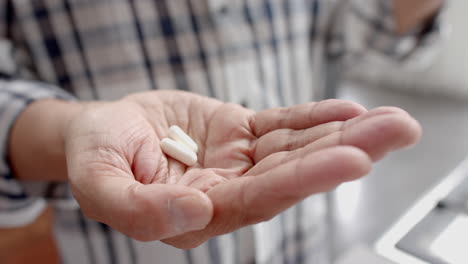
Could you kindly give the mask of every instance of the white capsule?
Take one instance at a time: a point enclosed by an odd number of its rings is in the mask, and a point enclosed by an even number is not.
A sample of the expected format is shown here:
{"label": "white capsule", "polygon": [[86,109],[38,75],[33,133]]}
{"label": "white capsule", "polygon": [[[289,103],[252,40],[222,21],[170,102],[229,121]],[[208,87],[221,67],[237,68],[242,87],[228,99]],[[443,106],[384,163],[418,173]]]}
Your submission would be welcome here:
{"label": "white capsule", "polygon": [[184,145],[173,140],[168,138],[165,138],[161,141],[160,145],[163,152],[175,159],[187,165],[187,166],[191,166],[195,164],[197,161],[197,157],[196,153]]}
{"label": "white capsule", "polygon": [[196,153],[198,152],[198,146],[194,140],[188,135],[178,126],[174,125],[169,128],[168,137],[178,142],[183,144],[192,150]]}

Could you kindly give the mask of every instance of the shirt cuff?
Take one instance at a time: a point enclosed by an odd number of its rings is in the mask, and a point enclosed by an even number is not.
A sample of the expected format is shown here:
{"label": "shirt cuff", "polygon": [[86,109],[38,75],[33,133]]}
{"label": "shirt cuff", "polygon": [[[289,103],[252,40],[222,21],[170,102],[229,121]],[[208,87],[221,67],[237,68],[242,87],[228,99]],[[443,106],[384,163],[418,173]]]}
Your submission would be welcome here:
{"label": "shirt cuff", "polygon": [[[0,149],[1,153],[0,164],[0,226],[15,226],[30,223],[36,218],[45,207],[45,199],[48,193],[53,193],[54,198],[57,198],[55,192],[48,192],[50,183],[39,184],[34,187],[28,186],[24,183],[17,181],[9,164],[8,149],[8,145],[11,129],[16,120],[23,110],[31,103],[38,100],[53,98],[67,100],[76,100],[73,96],[58,88],[41,82],[31,81],[14,80],[10,81],[0,80]],[[69,192],[62,192],[65,199],[71,197]]]}

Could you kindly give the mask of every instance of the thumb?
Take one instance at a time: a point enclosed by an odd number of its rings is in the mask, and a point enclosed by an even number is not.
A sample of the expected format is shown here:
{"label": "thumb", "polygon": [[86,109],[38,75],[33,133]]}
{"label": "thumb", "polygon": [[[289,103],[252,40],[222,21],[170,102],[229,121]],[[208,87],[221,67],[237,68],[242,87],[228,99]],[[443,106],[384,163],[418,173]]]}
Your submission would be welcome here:
{"label": "thumb", "polygon": [[211,220],[213,213],[213,206],[211,200],[201,191],[185,186],[161,184],[154,184],[144,185],[132,179],[124,177],[94,177],[95,181],[92,183],[73,187],[73,192],[85,215],[95,220],[102,222],[123,233],[135,239],[143,241],[161,240],[191,231],[204,229]]}

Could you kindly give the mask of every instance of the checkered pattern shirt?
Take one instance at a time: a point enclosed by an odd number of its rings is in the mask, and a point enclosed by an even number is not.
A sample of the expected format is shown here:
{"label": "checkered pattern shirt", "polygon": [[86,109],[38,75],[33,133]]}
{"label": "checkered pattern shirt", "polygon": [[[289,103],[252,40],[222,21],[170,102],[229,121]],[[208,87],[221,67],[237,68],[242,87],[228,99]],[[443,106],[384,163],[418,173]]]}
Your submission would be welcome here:
{"label": "checkered pattern shirt", "polygon": [[66,100],[112,100],[131,93],[156,89],[181,89],[245,105],[256,110],[323,99],[326,93],[326,63],[368,52],[379,54],[395,61],[411,58],[411,54],[429,45],[438,28],[437,18],[429,29],[420,29],[404,36],[395,35],[391,0],[0,0],[0,152],[0,226],[7,227],[25,224],[34,219],[43,209],[46,201],[54,201],[56,212],[55,233],[63,263],[250,263],[254,260],[258,263],[327,263],[325,212],[324,199],[319,195],[311,197],[268,222],[212,239],[194,250],[179,250],[159,242],[141,243],[128,238],[104,225],[85,218],[69,195],[66,186],[50,183],[26,184],[17,182],[8,164],[7,150],[9,131],[18,115],[31,102],[45,98],[60,98]]}

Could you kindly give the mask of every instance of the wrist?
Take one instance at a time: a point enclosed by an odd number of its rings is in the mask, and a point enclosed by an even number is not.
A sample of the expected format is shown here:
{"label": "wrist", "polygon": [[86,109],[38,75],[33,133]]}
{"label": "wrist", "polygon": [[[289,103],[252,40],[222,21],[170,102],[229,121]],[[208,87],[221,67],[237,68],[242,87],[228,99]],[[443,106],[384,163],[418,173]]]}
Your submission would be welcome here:
{"label": "wrist", "polygon": [[46,181],[67,181],[67,172],[65,150],[65,137],[67,129],[73,117],[81,111],[82,105],[76,102],[63,101],[54,99],[45,99],[31,103],[18,117],[12,128],[9,139],[9,153],[10,163],[14,173],[18,179],[23,180]]}

